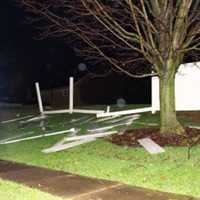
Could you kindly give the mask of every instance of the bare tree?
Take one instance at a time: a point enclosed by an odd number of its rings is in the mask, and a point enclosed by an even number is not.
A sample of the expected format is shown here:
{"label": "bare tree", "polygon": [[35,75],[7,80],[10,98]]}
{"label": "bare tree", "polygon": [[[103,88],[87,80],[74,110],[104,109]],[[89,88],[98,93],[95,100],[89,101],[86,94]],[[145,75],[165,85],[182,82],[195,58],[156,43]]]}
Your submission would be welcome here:
{"label": "bare tree", "polygon": [[[200,22],[199,13],[200,0],[19,0],[21,4],[31,15],[31,20],[37,24],[40,30],[40,37],[62,37],[72,44],[77,51],[82,55],[86,56],[90,61],[110,63],[113,68],[119,70],[132,77],[140,78],[155,75],[159,76],[160,84],[160,125],[161,133],[166,134],[175,133],[180,134],[184,133],[184,128],[177,120],[175,108],[175,75],[184,58],[189,52],[198,50],[200,39]],[[143,62],[145,59],[146,65],[137,64]]]}

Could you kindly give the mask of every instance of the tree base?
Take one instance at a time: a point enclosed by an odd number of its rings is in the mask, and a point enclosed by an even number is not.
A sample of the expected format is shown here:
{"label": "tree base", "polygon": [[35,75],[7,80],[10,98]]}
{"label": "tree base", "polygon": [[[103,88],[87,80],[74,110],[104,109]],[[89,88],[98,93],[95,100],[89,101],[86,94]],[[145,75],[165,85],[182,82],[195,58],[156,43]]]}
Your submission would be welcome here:
{"label": "tree base", "polygon": [[168,135],[172,134],[176,134],[181,135],[185,134],[185,130],[183,126],[177,121],[176,123],[172,122],[174,123],[169,123],[169,124],[162,126],[164,125],[161,125],[160,132],[160,133],[164,135],[168,134]]}

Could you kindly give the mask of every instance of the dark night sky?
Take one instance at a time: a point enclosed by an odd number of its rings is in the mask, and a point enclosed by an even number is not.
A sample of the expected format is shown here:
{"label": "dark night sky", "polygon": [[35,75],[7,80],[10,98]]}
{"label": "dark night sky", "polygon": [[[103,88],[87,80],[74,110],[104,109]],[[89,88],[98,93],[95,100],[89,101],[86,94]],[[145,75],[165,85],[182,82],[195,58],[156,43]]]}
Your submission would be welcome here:
{"label": "dark night sky", "polygon": [[[37,35],[34,27],[26,22],[26,13],[24,13],[23,9],[17,6],[14,0],[6,0],[1,3],[0,12],[0,25],[1,29],[0,34],[0,100],[17,101],[23,102],[29,88],[32,93],[34,90],[34,82],[39,81],[42,88],[51,88],[68,84],[68,77],[72,75],[76,77],[85,74],[85,72],[81,72],[78,68],[78,64],[84,62],[81,58],[77,57],[71,48],[61,40],[56,39],[36,40],[33,38]],[[135,80],[131,81],[127,76],[125,77],[120,75],[117,81],[119,85],[113,87],[113,83],[109,86],[113,88],[111,91],[117,90],[120,85],[125,84],[124,88],[130,87],[134,89],[132,85],[138,85],[138,92],[142,94],[142,103],[145,102],[143,94],[148,96],[147,91],[149,91],[150,84],[149,79],[144,83],[148,85],[148,88],[143,86],[144,82],[141,82],[142,87],[147,89],[143,92],[139,87],[139,82]],[[136,97],[130,96],[130,99],[136,99]],[[120,81],[123,78],[125,80],[122,84]],[[109,78],[110,84],[113,78]],[[9,96],[9,99],[4,98]],[[127,91],[122,90],[123,93]],[[137,101],[141,102],[139,98]]]}
{"label": "dark night sky", "polygon": [[[22,86],[31,87],[35,81],[39,81],[43,87],[51,87],[60,86],[65,84],[68,76],[72,75],[76,69],[77,64],[82,61],[78,58],[77,58],[72,50],[62,41],[50,39],[48,40],[35,40],[34,38],[36,35],[34,27],[26,23],[25,17],[26,15],[21,8],[18,7],[13,0],[7,0],[1,3],[0,12],[0,25],[1,29],[0,34],[0,86],[1,92],[0,96],[6,95],[8,87],[10,89],[10,85],[14,85],[18,84],[21,92]],[[4,88],[5,90],[1,89]]]}

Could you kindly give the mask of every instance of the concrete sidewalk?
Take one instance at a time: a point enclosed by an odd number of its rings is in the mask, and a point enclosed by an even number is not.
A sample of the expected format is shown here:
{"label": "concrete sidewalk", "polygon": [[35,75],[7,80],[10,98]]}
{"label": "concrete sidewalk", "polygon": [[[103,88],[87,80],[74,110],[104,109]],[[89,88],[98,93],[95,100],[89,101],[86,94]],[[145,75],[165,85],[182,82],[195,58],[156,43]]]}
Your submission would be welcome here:
{"label": "concrete sidewalk", "polygon": [[196,198],[166,193],[149,190],[141,188],[135,187],[130,186],[116,182],[109,181],[85,177],[72,174],[61,171],[56,171],[37,167],[29,166],[17,163],[0,160],[0,177],[3,179],[12,181],[23,184],[27,186],[39,189],[57,196],[60,196],[67,199],[80,200],[197,200]]}

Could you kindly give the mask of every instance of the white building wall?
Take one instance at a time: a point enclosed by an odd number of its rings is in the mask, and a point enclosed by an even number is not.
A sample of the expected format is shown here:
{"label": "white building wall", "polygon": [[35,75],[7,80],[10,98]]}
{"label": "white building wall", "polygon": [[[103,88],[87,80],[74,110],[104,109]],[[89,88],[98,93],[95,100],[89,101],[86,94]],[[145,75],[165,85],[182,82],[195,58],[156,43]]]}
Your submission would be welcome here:
{"label": "white building wall", "polygon": [[[198,63],[192,63],[182,64],[179,68],[179,70],[176,75],[175,85],[176,105],[176,110],[179,111],[193,111],[200,110],[200,62],[196,62]],[[159,105],[159,78],[157,77],[152,77],[152,111],[156,111],[160,110]]]}

